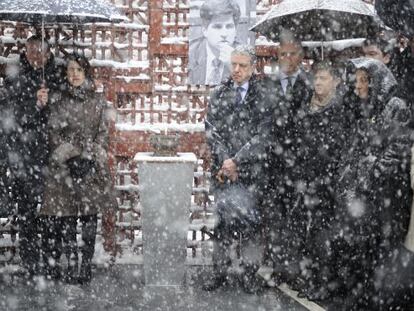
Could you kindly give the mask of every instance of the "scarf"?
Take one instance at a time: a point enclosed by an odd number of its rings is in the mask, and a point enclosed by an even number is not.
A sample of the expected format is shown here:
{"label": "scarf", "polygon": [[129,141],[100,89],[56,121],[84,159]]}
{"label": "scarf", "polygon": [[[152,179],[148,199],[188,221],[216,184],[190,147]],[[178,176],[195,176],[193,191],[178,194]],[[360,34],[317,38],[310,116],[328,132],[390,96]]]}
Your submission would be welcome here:
{"label": "scarf", "polygon": [[332,90],[325,98],[321,99],[318,98],[316,94],[313,95],[310,103],[310,107],[311,111],[317,111],[323,108],[334,98],[336,91],[337,90]]}

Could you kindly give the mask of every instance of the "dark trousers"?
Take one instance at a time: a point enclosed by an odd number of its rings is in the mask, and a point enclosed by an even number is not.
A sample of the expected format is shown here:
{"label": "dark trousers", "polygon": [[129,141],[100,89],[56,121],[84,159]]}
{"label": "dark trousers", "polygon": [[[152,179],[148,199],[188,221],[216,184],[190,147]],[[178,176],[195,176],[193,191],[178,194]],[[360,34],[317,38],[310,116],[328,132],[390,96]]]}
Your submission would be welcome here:
{"label": "dark trousers", "polygon": [[95,245],[97,229],[97,215],[86,215],[80,216],[81,228],[82,245],[80,248],[82,258],[80,270],[80,277],[81,281],[89,282],[91,275],[91,264],[92,260],[95,250]]}
{"label": "dark trousers", "polygon": [[36,208],[36,204],[33,204],[33,206],[28,208],[29,209],[23,212],[21,209],[18,213],[19,237],[19,252],[23,268],[25,268],[30,275],[38,274],[39,262],[40,257],[39,254],[39,245],[38,226]]}
{"label": "dark trousers", "polygon": [[[213,255],[213,264],[217,274],[222,275],[226,274],[227,269],[231,262],[229,253],[231,244],[236,240],[240,242],[242,262],[245,269],[257,270],[261,260],[262,251],[260,251],[260,218],[256,206],[257,202],[255,194],[249,191],[247,186],[240,184],[225,184],[216,189],[214,193],[217,212],[218,221],[214,231],[215,235]],[[253,247],[254,251],[250,251]]]}
{"label": "dark trousers", "polygon": [[[40,241],[38,233],[37,208],[41,202],[42,186],[32,186],[24,180],[15,179],[12,184],[11,191],[12,195],[11,200],[11,204],[17,207],[17,211],[19,230],[19,252],[23,268],[26,268],[28,274],[32,275],[38,273],[40,255],[39,254],[39,247]],[[42,184],[40,180],[38,184]]]}
{"label": "dark trousers", "polygon": [[42,237],[41,247],[44,271],[45,275],[49,276],[50,278],[57,279],[61,276],[61,267],[59,263],[61,255],[64,253],[68,261],[68,267],[64,277],[70,281],[78,277],[78,253],[81,252],[81,263],[79,275],[81,279],[88,281],[91,277],[91,264],[95,249],[95,245],[97,228],[97,215],[89,215],[85,216],[80,216],[82,243],[78,250],[77,237],[77,231],[76,231],[78,216],[61,217],[51,216],[44,216],[40,217],[40,225]]}
{"label": "dark trousers", "polygon": [[294,188],[283,183],[276,186],[274,191],[270,192],[265,204],[266,208],[264,220],[266,246],[265,251],[265,263],[273,265],[274,272],[288,278],[295,278],[300,272],[300,263],[304,258],[306,254],[305,249],[305,243],[307,231],[307,214],[303,207],[299,197]]}
{"label": "dark trousers", "polygon": [[44,274],[54,279],[58,279],[61,275],[60,256],[64,253],[68,262],[68,267],[65,277],[74,278],[77,276],[78,264],[78,255],[76,234],[77,216],[67,216],[63,217],[51,216],[43,216],[39,218],[42,238],[41,239],[41,250],[43,262]]}
{"label": "dark trousers", "polygon": [[263,251],[262,248],[260,229],[254,226],[245,231],[237,230],[233,230],[225,224],[219,221],[214,230],[215,236],[213,252],[213,263],[215,271],[218,275],[223,275],[227,273],[227,269],[231,263],[230,250],[231,245],[236,241],[239,243],[242,263],[245,269],[253,269],[255,273],[261,264]]}

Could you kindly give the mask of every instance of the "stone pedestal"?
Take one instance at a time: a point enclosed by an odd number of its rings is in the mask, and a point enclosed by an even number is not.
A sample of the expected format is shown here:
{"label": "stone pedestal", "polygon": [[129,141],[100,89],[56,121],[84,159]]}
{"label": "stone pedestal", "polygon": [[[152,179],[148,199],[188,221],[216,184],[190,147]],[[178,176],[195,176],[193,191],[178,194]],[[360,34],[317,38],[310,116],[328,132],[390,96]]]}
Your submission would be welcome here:
{"label": "stone pedestal", "polygon": [[137,164],[140,189],[140,199],[142,207],[143,253],[145,285],[152,288],[169,286],[174,287],[180,287],[185,284],[186,268],[187,236],[188,232],[189,216],[194,169],[196,158],[193,153],[182,153],[172,157],[165,157],[155,156],[151,153],[139,153],[134,157]]}

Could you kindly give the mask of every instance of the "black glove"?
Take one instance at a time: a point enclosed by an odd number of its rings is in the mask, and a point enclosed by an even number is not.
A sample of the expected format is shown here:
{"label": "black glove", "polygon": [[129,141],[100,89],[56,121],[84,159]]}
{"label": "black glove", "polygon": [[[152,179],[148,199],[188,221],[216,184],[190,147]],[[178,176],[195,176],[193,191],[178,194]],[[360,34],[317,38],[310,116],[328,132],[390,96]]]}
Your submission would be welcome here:
{"label": "black glove", "polygon": [[81,156],[76,156],[66,161],[70,174],[72,178],[83,178],[95,168],[95,162],[96,161],[88,159],[79,157]]}

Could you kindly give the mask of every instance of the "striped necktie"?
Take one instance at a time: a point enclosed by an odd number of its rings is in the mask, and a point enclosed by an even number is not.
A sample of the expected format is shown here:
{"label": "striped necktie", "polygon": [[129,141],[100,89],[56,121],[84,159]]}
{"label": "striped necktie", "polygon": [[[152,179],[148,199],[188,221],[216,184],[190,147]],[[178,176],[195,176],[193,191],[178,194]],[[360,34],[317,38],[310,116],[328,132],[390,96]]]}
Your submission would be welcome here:
{"label": "striped necktie", "polygon": [[239,106],[241,106],[242,102],[242,93],[245,89],[242,87],[240,86],[236,88],[236,94],[235,103],[236,107]]}
{"label": "striped necktie", "polygon": [[285,78],[288,81],[286,87],[285,93],[285,97],[291,97],[293,92],[293,77],[289,76]]}

